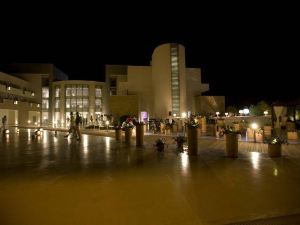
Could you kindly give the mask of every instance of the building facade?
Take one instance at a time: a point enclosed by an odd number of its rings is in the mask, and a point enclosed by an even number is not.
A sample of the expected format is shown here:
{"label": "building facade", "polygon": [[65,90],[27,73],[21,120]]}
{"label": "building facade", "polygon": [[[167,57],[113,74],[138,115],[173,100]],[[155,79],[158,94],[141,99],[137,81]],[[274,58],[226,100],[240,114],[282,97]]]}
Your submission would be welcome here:
{"label": "building facade", "polygon": [[103,120],[103,116],[105,116],[106,110],[105,104],[106,91],[104,82],[91,81],[75,80],[69,80],[67,81],[61,81],[53,82],[53,99],[52,101],[54,105],[53,118],[53,122],[54,126],[63,127],[67,125],[68,118],[70,118],[70,112],[78,112],[83,118],[88,126],[90,122],[91,117],[95,121]]}
{"label": "building facade", "polygon": [[43,126],[64,127],[68,125],[67,121],[70,116],[70,112],[78,112],[87,122],[92,118],[96,121],[102,119],[106,112],[106,88],[104,82],[76,80],[68,80],[68,76],[51,64],[11,64],[6,69],[9,73],[0,72],[0,114],[1,118],[6,114],[9,126],[17,125],[22,126],[34,125],[35,126]]}
{"label": "building facade", "polygon": [[0,72],[0,118],[7,117],[7,126],[16,126],[20,125],[23,126],[28,124],[32,124],[36,125],[40,124],[41,106],[40,96],[36,87],[34,87],[30,81],[2,72]]}
{"label": "building facade", "polygon": [[142,120],[146,120],[150,118],[166,118],[171,115],[172,116],[178,117],[185,113],[201,113],[201,98],[198,97],[203,93],[209,90],[209,85],[201,82],[201,72],[200,68],[186,68],[185,57],[185,49],[182,45],[174,43],[169,43],[158,46],[153,52],[150,66],[106,65],[106,82],[109,89],[109,105],[108,103],[109,112],[117,117],[128,114],[137,116]]}

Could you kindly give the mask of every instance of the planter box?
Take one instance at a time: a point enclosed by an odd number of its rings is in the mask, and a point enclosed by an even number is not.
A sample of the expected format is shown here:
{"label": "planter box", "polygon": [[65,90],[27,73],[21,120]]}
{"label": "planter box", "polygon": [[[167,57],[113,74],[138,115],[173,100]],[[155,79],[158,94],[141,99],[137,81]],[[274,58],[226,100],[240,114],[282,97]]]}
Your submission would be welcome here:
{"label": "planter box", "polygon": [[226,143],[226,155],[229,157],[235,158],[238,157],[238,134],[227,134],[225,135]]}
{"label": "planter box", "polygon": [[269,157],[280,157],[281,155],[281,144],[268,144],[268,153]]}
{"label": "planter box", "polygon": [[144,140],[144,127],[146,127],[142,124],[137,124],[136,127],[136,146],[143,146]]}
{"label": "planter box", "polygon": [[196,128],[188,128],[188,154],[193,155],[197,155],[198,153],[198,143],[197,134],[198,129]]}
{"label": "planter box", "polygon": [[298,140],[298,136],[297,132],[287,132],[287,139],[290,140]]}
{"label": "planter box", "polygon": [[132,128],[125,128],[125,143],[126,145],[130,145],[131,143],[132,132]]}
{"label": "planter box", "polygon": [[122,129],[120,128],[116,128],[115,131],[115,137],[117,141],[120,141],[121,140],[122,132],[121,133]]}

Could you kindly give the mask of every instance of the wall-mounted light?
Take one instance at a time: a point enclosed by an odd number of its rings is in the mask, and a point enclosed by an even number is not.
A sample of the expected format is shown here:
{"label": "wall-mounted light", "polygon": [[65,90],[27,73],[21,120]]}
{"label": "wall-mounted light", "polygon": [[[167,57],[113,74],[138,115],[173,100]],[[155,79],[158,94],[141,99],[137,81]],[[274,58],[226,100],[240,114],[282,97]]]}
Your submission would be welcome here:
{"label": "wall-mounted light", "polygon": [[33,92],[32,91],[31,96],[35,96],[35,93]]}
{"label": "wall-mounted light", "polygon": [[14,104],[17,105],[18,103],[17,99],[16,101],[15,99]]}
{"label": "wall-mounted light", "polygon": [[7,86],[7,90],[11,90],[11,86]]}

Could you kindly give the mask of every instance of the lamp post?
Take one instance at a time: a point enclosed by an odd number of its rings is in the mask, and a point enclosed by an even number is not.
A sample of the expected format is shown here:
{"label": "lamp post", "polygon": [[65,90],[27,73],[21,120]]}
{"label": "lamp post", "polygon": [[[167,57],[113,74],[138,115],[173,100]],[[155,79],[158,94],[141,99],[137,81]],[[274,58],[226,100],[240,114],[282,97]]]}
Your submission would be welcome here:
{"label": "lamp post", "polygon": [[268,111],[266,111],[268,110],[264,111],[264,115],[267,116],[268,115]]}
{"label": "lamp post", "polygon": [[228,117],[228,112],[225,112],[225,116]]}
{"label": "lamp post", "polygon": [[256,130],[258,126],[256,123],[252,123],[251,126],[254,132],[254,143],[256,143]]}
{"label": "lamp post", "polygon": [[219,117],[220,112],[216,112],[217,117]]}

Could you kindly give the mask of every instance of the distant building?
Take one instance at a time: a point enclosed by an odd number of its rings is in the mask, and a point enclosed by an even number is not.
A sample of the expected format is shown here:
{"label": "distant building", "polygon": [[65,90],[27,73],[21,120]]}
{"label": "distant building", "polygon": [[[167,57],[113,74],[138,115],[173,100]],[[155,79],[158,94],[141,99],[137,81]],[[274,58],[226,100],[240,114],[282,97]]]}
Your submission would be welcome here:
{"label": "distant building", "polygon": [[[146,120],[150,118],[165,118],[170,115],[178,117],[185,113],[202,113],[205,107],[200,105],[205,102],[200,97],[203,93],[209,90],[209,85],[201,82],[201,72],[200,68],[186,68],[185,59],[185,49],[182,45],[174,43],[169,43],[158,46],[153,52],[150,66],[109,65],[106,65],[106,82],[109,89],[108,111],[117,117],[124,115],[136,115],[142,120]],[[224,111],[225,104],[220,104],[221,108],[214,108],[219,111]],[[220,101],[226,102],[224,96]]]}
{"label": "distant building", "polygon": [[105,83],[96,81],[68,80],[68,76],[57,68],[52,64],[11,64],[4,70],[8,73],[0,72],[0,114],[1,118],[6,114],[8,118],[8,125],[18,125],[22,126],[29,125],[40,125],[61,127],[66,125],[66,121],[69,116],[71,111],[75,112],[78,111],[85,119],[91,116],[96,119],[105,113],[105,102],[104,97],[106,93]]}

